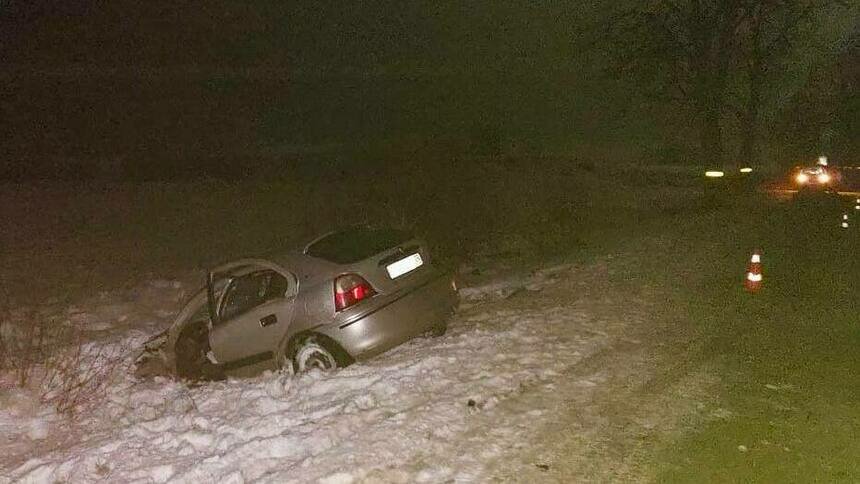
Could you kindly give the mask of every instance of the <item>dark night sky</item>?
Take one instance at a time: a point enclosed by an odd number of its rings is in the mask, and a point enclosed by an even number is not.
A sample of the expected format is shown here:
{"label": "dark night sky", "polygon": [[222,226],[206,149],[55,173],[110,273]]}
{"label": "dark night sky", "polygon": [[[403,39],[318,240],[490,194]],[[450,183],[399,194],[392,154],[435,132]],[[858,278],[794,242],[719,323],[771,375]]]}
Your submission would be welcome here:
{"label": "dark night sky", "polygon": [[147,170],[169,173],[181,168],[192,173],[231,163],[264,164],[270,160],[341,149],[389,147],[395,151],[404,145],[433,143],[482,153],[513,144],[558,151],[604,147],[672,136],[683,142],[686,125],[652,109],[645,114],[636,84],[609,80],[599,49],[591,49],[614,2],[439,2],[435,1],[319,2],[239,2],[97,1],[6,0],[0,4],[2,119],[0,123],[0,176],[118,173],[147,176]]}
{"label": "dark night sky", "polygon": [[192,163],[193,158],[257,156],[316,150],[320,147],[377,144],[409,138],[469,138],[479,144],[505,139],[565,138],[590,131],[607,120],[602,98],[589,92],[597,88],[583,44],[596,9],[592,4],[538,6],[530,2],[495,2],[485,5],[452,2],[208,2],[192,5],[161,1],[135,2],[122,0],[109,2],[6,1],[2,14],[5,108],[2,136],[8,160],[24,160],[27,167],[126,162]]}

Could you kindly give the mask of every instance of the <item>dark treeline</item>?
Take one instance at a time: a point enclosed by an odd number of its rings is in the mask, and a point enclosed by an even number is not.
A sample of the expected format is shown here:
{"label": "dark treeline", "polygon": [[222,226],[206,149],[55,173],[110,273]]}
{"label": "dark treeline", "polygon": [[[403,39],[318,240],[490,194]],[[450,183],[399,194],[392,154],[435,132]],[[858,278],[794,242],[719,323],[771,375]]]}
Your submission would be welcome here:
{"label": "dark treeline", "polygon": [[856,133],[850,129],[855,120],[843,108],[856,102],[859,31],[858,3],[841,0],[760,0],[687,1],[655,0],[647,2],[634,2],[620,9],[610,27],[612,43],[608,55],[616,60],[616,75],[641,79],[652,90],[651,96],[687,112],[698,128],[699,148],[706,159],[716,165],[733,158],[755,164],[780,146],[790,152],[816,149],[824,153],[840,151],[844,156]]}
{"label": "dark treeline", "polygon": [[431,153],[458,156],[561,154],[627,161],[713,163],[765,162],[779,165],[823,150],[842,158],[856,151],[858,120],[858,10],[857,2],[797,1],[499,2],[219,2],[180,5],[173,2],[10,0],[0,3],[0,178],[58,177],[161,178],[208,176],[227,177],[285,173],[299,166]]}

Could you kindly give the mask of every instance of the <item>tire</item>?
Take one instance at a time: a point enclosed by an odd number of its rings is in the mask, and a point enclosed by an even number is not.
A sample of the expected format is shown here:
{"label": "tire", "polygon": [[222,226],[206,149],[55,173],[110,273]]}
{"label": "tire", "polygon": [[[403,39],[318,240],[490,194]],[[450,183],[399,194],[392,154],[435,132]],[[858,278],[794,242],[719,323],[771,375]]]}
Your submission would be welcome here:
{"label": "tire", "polygon": [[308,336],[303,338],[296,344],[291,352],[291,358],[292,370],[294,374],[298,374],[306,372],[313,369],[317,369],[326,372],[334,370],[340,367],[337,356],[336,358],[337,351],[334,349],[321,338],[314,336]]}
{"label": "tire", "polygon": [[212,363],[206,356],[209,350],[208,337],[208,328],[204,325],[194,325],[184,330],[178,339],[175,347],[176,365],[176,373],[179,378],[193,382],[219,380],[224,378],[223,369]]}
{"label": "tire", "polygon": [[175,345],[176,367],[177,376],[181,379],[193,381],[198,381],[204,378],[205,371],[204,368],[208,360],[205,355],[208,349],[201,336],[205,337],[205,332],[201,335],[201,331],[199,327],[189,327],[181,333]]}

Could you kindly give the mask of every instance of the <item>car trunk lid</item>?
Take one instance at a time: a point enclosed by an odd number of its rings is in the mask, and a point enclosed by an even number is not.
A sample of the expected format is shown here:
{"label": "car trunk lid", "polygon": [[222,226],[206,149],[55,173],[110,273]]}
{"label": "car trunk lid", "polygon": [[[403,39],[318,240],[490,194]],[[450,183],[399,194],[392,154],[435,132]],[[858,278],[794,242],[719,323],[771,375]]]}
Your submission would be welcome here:
{"label": "car trunk lid", "polygon": [[380,293],[391,293],[413,285],[421,284],[430,276],[431,258],[425,244],[419,239],[413,238],[352,265],[349,269],[361,275]]}
{"label": "car trunk lid", "polygon": [[398,229],[358,227],[328,234],[309,244],[304,251],[307,255],[339,264],[341,274],[355,273],[365,279],[377,293],[384,294],[395,292],[414,284],[419,284],[425,280],[430,266],[430,255],[425,243],[408,232]]}

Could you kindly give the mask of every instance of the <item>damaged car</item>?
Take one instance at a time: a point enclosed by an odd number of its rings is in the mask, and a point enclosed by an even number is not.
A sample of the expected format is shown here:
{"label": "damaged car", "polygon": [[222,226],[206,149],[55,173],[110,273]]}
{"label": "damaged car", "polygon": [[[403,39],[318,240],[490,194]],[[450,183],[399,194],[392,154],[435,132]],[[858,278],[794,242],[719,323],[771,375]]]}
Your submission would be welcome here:
{"label": "damaged car", "polygon": [[196,293],[179,313],[170,327],[147,342],[137,361],[137,375],[170,374],[188,380],[217,379],[229,375],[253,374],[267,369],[302,372],[312,369],[329,370],[372,357],[422,334],[443,335],[459,301],[455,280],[451,274],[434,266],[426,243],[405,231],[388,228],[356,227],[329,233],[312,241],[301,250],[284,252],[266,257],[236,260],[208,271],[205,286]]}

